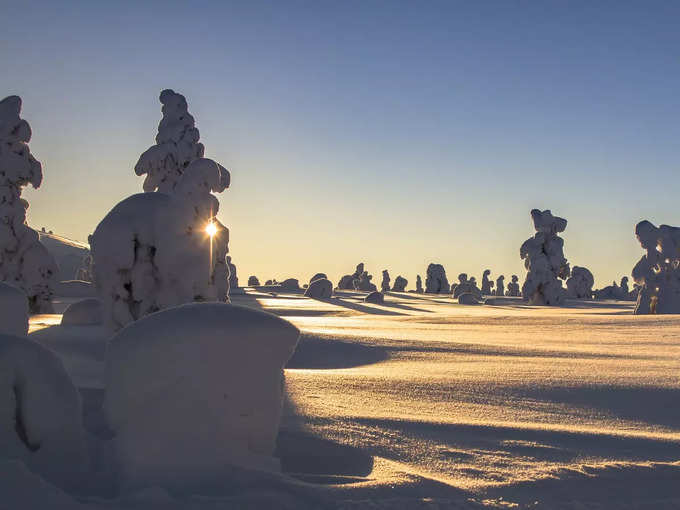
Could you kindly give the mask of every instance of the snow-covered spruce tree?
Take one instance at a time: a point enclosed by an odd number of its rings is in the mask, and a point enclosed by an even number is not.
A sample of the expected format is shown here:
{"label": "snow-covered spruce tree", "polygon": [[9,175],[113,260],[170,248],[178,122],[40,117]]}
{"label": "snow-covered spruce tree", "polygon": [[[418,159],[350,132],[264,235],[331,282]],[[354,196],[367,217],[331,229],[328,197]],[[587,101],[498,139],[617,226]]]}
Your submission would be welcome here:
{"label": "snow-covered spruce tree", "polygon": [[204,146],[199,142],[200,132],[195,126],[194,118],[188,111],[188,107],[185,97],[168,88],[160,93],[160,101],[162,105],[162,118],[159,124],[156,144],[145,151],[140,157],[135,167],[135,173],[140,176],[146,174],[143,186],[144,191],[151,191],[172,192],[190,163],[204,155]]}
{"label": "snow-covered spruce tree", "polygon": [[58,269],[53,258],[40,242],[38,233],[29,227],[26,222],[27,201],[21,198],[22,188],[30,183],[36,190],[40,185],[43,177],[41,164],[32,156],[28,145],[32,134],[28,122],[20,118],[22,102],[18,96],[10,96],[0,101],[0,281],[4,281],[22,289],[28,297],[30,312],[35,313],[49,313],[53,311],[51,301]]}
{"label": "snow-covered spruce tree", "polygon": [[537,209],[533,209],[530,214],[536,231],[535,235],[524,242],[520,249],[520,256],[524,261],[527,272],[526,279],[522,287],[522,297],[532,305],[562,305],[567,297],[567,292],[560,280],[567,279],[570,275],[570,267],[563,253],[563,239],[556,234],[565,231],[567,224],[567,219],[553,216],[550,210],[541,211]]}
{"label": "snow-covered spruce tree", "polygon": [[[147,191],[158,187],[158,192],[132,195],[115,206],[97,227],[90,239],[96,288],[103,305],[104,320],[112,329],[117,329],[150,313],[166,308],[194,301],[229,301],[229,271],[226,260],[229,236],[228,229],[215,218],[220,205],[213,193],[220,193],[230,185],[230,174],[224,167],[209,159],[199,157],[173,168],[174,174],[149,174],[144,184]],[[166,89],[161,95],[164,117],[158,132],[172,131],[171,119],[176,119],[176,131],[191,131],[179,129],[179,123],[188,120],[172,114],[181,105],[186,112],[186,103],[182,96]],[[173,160],[176,154],[169,146],[163,150]],[[190,126],[195,132],[194,143],[199,138],[191,117]],[[155,169],[160,171],[171,167],[160,165]]]}

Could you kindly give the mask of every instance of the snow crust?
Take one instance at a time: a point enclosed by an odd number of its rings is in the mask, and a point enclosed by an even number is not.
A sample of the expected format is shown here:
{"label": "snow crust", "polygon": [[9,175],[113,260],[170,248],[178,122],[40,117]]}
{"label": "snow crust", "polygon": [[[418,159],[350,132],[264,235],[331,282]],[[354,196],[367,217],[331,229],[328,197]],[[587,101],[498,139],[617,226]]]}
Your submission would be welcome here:
{"label": "snow crust", "polygon": [[28,332],[29,314],[28,299],[24,292],[15,286],[0,282],[0,334],[19,336],[26,336]]}
{"label": "snow crust", "polygon": [[51,299],[56,282],[57,266],[54,259],[40,242],[38,233],[27,225],[26,218],[27,201],[21,197],[23,188],[29,184],[34,188],[39,188],[43,177],[41,164],[32,155],[28,146],[32,133],[28,122],[20,117],[22,102],[18,96],[10,96],[0,101],[0,280],[20,287],[28,297],[30,312],[35,313],[52,313]]}
{"label": "snow crust", "polygon": [[106,371],[106,395],[104,407],[110,426],[116,433],[115,448],[124,487],[132,487],[158,484],[164,487],[198,485],[219,477],[226,464],[269,470],[277,470],[277,463],[273,456],[283,400],[283,368],[295,349],[299,335],[298,329],[286,321],[268,313],[233,305],[218,303],[192,303],[151,314],[125,327],[110,341]]}

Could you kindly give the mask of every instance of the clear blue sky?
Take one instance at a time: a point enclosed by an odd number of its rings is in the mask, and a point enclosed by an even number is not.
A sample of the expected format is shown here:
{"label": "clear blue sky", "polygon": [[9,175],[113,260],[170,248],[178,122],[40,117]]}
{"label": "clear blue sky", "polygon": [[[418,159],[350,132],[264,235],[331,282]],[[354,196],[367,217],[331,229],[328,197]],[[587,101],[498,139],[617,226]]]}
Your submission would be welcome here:
{"label": "clear blue sky", "polygon": [[592,268],[599,286],[628,273],[642,253],[632,231],[640,218],[680,226],[680,2],[365,2],[107,2],[22,2],[3,5],[0,25],[0,95],[19,94],[24,100],[24,117],[33,125],[32,153],[44,163],[45,179],[42,189],[28,192],[30,223],[83,241],[113,204],[142,188],[132,169],[140,153],[152,144],[160,114],[159,90],[170,87],[186,96],[208,155],[232,170],[232,188],[221,195],[221,220],[231,228],[231,251],[242,279],[295,276],[305,280],[322,270],[335,279],[363,260],[377,281],[383,268],[407,277],[412,285],[429,261],[443,262],[452,280],[461,270],[480,277],[483,269],[524,276],[518,248],[532,233],[529,209],[547,208],[568,219],[564,252],[571,263]]}

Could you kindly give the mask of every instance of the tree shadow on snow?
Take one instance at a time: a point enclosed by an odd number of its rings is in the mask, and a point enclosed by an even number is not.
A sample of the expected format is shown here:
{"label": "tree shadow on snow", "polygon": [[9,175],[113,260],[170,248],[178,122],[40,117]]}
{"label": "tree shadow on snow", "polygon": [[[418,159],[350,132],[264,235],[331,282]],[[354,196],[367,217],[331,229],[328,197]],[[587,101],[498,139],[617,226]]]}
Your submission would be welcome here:
{"label": "tree shadow on snow", "polygon": [[350,368],[380,362],[388,358],[388,350],[383,347],[343,341],[312,334],[302,333],[296,349],[285,368],[292,369],[335,369]]}

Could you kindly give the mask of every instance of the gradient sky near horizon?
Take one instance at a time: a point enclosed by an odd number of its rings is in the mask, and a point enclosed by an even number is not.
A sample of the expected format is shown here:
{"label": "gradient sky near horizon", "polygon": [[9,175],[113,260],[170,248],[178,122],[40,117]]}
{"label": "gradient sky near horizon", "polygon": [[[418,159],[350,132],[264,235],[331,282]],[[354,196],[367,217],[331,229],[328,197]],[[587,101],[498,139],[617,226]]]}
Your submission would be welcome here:
{"label": "gradient sky near horizon", "polygon": [[640,219],[680,226],[680,2],[435,2],[365,1],[331,2],[25,2],[4,8],[0,26],[0,95],[18,94],[24,99],[23,116],[33,127],[32,153],[43,163],[45,178],[40,190],[27,190],[29,224],[82,241],[117,202],[141,189],[142,181],[132,170],[140,154],[153,143],[160,115],[159,91],[168,87],[185,95],[209,156],[232,171],[232,187],[220,195],[220,218],[231,230],[230,250],[243,284],[250,273],[265,279],[294,276],[304,281],[320,270],[336,280],[363,260],[379,285],[381,269],[406,276],[411,287],[430,261],[443,263],[452,281],[460,271],[480,277],[485,267],[495,275],[525,274],[518,248],[533,232],[528,210],[547,207],[570,222],[564,235],[566,256],[572,265],[589,266],[600,286],[627,274],[642,254],[632,231]]}

